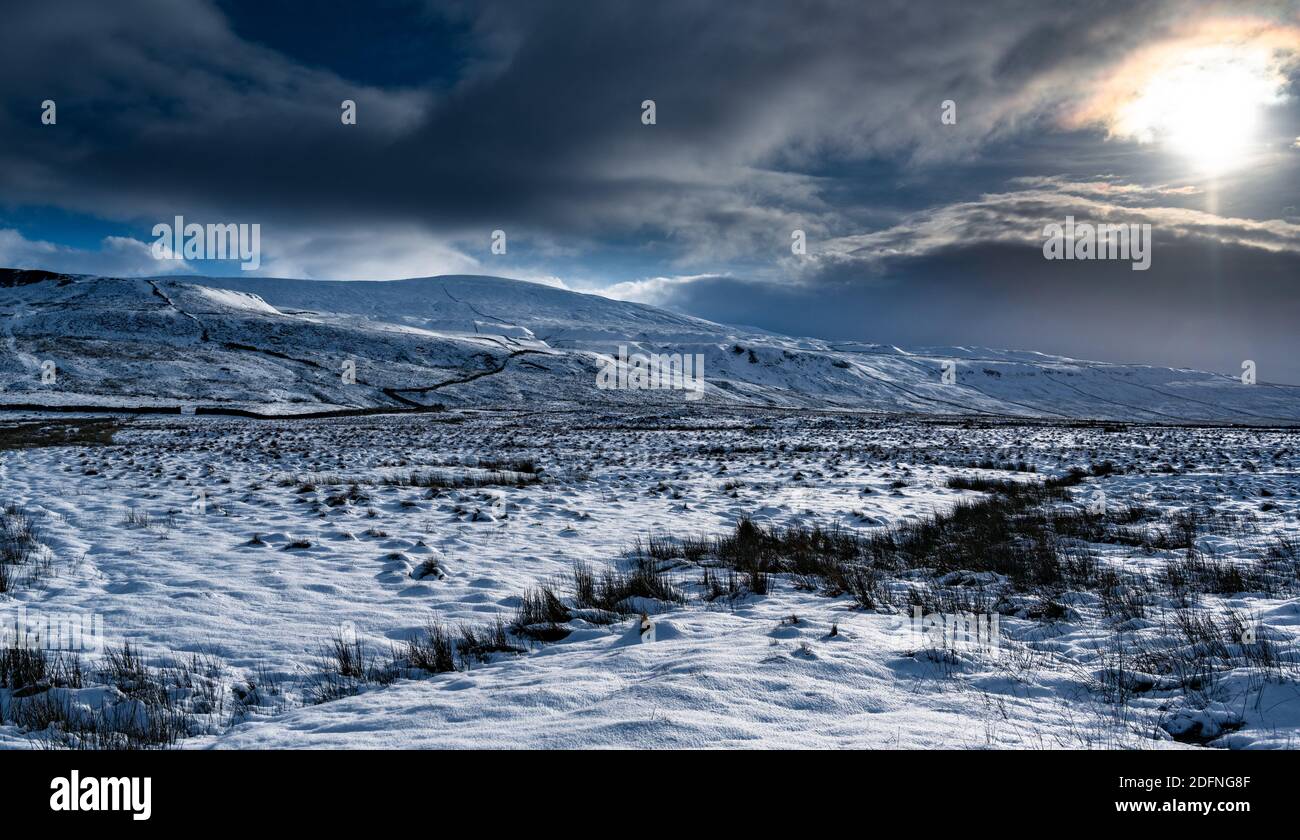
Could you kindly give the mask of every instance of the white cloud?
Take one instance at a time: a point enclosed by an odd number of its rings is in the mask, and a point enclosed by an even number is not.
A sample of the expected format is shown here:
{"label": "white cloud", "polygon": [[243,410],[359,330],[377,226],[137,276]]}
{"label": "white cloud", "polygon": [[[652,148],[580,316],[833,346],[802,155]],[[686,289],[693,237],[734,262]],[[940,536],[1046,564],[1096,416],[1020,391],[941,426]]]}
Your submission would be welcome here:
{"label": "white cloud", "polygon": [[890,227],[864,234],[835,238],[821,245],[811,260],[786,260],[786,267],[795,273],[829,260],[878,260],[899,257],[919,257],[946,248],[994,242],[1041,245],[1043,225],[1062,222],[1067,214],[1081,221],[1136,224],[1151,224],[1157,236],[1193,237],[1268,251],[1300,253],[1300,225],[1279,219],[1259,220],[1223,216],[1190,207],[1149,205],[1151,199],[1196,197],[1196,189],[1163,185],[1151,187],[1109,181],[1081,182],[1057,178],[1015,178],[1011,186],[1026,188],[982,195],[976,200],[938,206],[908,215]]}
{"label": "white cloud", "polygon": [[[262,229],[262,267],[250,275],[323,280],[389,280],[452,274],[492,274],[563,289],[569,288],[561,277],[527,268],[487,266],[444,241],[416,229],[374,233],[323,231],[312,234],[280,234],[273,229]],[[128,237],[114,236],[103,238],[98,249],[80,249],[46,241],[29,239],[15,229],[0,229],[0,266],[119,277],[129,277],[211,273],[184,260],[154,259],[151,243]],[[240,274],[232,260],[230,273]]]}
{"label": "white cloud", "polygon": [[596,293],[612,299],[657,305],[671,300],[678,289],[687,284],[716,277],[710,274],[663,276],[621,282],[599,289]]}
{"label": "white cloud", "polygon": [[149,243],[126,237],[110,236],[102,240],[100,250],[80,249],[40,240],[31,240],[15,229],[0,229],[0,265],[12,268],[34,268],[74,274],[80,273],[122,277],[193,273],[194,269],[183,261],[161,261],[154,258]]}
{"label": "white cloud", "polygon": [[260,275],[312,279],[347,280],[389,280],[450,274],[483,273],[479,260],[420,230],[372,231],[325,231],[281,234],[270,228],[262,228],[263,256]]}
{"label": "white cloud", "polygon": [[509,278],[565,290],[571,289],[562,278],[553,275],[526,271],[521,272],[515,271],[511,271],[504,274]]}

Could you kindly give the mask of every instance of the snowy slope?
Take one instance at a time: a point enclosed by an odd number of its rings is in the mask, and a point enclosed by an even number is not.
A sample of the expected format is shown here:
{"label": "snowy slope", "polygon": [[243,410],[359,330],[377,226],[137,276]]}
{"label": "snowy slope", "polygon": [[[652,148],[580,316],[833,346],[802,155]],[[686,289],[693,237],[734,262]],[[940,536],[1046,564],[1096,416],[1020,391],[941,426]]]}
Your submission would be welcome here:
{"label": "snowy slope", "polygon": [[[704,357],[705,403],[803,408],[1168,422],[1201,421],[1271,424],[1300,422],[1300,388],[1262,384],[1247,387],[1234,378],[1199,371],[1086,362],[1034,353],[957,347],[910,352],[889,346],[798,339],[705,321],[646,306],[502,278],[454,276],[371,283],[255,278],[116,279],[0,269],[0,401],[12,405],[193,405],[283,414],[344,408],[408,408],[420,405],[507,407],[682,405],[684,394],[668,391],[617,391],[596,389],[597,354],[616,354],[621,344],[632,352],[699,354]],[[945,361],[955,365],[956,383],[941,381]],[[54,362],[54,382],[42,380],[43,363]],[[343,382],[347,363],[355,364],[356,384]]]}

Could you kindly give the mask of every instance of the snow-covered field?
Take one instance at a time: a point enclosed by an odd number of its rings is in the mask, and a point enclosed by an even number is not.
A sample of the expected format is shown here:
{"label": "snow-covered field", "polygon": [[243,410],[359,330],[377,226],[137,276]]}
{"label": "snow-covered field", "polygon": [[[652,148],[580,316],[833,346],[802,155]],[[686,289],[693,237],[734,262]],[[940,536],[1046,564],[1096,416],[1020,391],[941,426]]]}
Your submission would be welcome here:
{"label": "snow-covered field", "polygon": [[[114,737],[191,747],[1192,747],[1295,747],[1300,744],[1299,649],[1300,439],[1295,431],[905,419],[845,414],[676,407],[659,412],[517,411],[272,421],[208,417],[121,417],[108,429],[72,419],[37,420],[45,431],[0,429],[0,495],[8,588],[0,597],[0,614],[102,616],[106,651],[82,654],[80,673],[54,667],[27,685],[0,669],[0,746],[113,742]],[[987,616],[985,636],[940,635],[935,623],[963,614]],[[451,634],[442,659],[429,627]]]}

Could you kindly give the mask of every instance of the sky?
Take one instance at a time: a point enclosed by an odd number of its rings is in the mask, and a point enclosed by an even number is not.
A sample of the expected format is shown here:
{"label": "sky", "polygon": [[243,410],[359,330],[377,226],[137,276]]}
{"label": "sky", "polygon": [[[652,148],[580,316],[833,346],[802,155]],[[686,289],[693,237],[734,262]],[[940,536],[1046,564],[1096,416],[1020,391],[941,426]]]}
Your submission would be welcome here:
{"label": "sky", "polygon": [[[1300,384],[1300,4],[1293,2],[966,0],[728,2],[609,0],[370,0],[366,3],[220,0],[51,0],[7,5],[0,33],[0,265],[115,276],[242,273],[238,261],[156,259],[154,226],[182,215],[188,223],[260,224],[260,275],[365,281],[461,273],[512,277],[662,306],[706,318],[790,334],[921,347],[974,345],[1239,373],[1243,360],[1255,360],[1260,381]],[[1067,221],[1150,226],[1149,269],[1134,271],[1132,259],[1046,259],[1044,229]],[[356,103],[356,124],[341,120],[343,100]],[[493,231],[504,231],[505,253],[493,253]]]}

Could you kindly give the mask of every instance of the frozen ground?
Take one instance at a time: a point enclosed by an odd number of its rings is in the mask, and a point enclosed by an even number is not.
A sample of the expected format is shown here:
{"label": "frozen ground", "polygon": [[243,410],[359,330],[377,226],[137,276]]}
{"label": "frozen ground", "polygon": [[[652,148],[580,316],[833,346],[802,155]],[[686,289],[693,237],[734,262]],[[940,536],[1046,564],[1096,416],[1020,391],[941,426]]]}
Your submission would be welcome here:
{"label": "frozen ground", "polygon": [[[86,654],[80,677],[47,676],[33,686],[0,688],[0,746],[86,742],[68,720],[129,716],[168,715],[173,726],[156,739],[188,747],[662,747],[666,746],[1079,747],[1296,747],[1300,738],[1296,545],[1300,540],[1300,440],[1295,431],[928,421],[809,413],[674,410],[670,413],[466,412],[308,421],[201,418],[123,418],[111,437],[57,446],[67,427],[0,435],[3,447],[39,438],[46,445],[0,449],[0,503],[7,504],[8,591],[0,595],[0,612],[102,615],[109,653],[129,642],[144,658],[143,667]],[[988,551],[972,548],[982,536],[957,524],[905,563],[854,556],[847,566],[869,570],[870,583],[839,592],[828,572],[790,572],[779,528],[820,526],[840,535],[903,534],[964,502],[1016,497],[1003,488],[955,489],[965,479],[994,479],[1036,484],[1084,468],[1030,508],[1048,517]],[[429,625],[489,627],[500,616],[512,651],[453,653],[454,671],[415,668],[406,641],[424,638]],[[630,597],[609,611],[580,598],[573,569],[635,570],[638,561],[673,598]],[[998,636],[974,643],[915,632],[913,604],[928,614],[996,613]],[[743,519],[771,537],[763,576],[708,540],[733,535]],[[999,554],[1061,563],[1048,573],[953,566]],[[546,586],[560,602],[546,622],[516,622],[524,595],[539,598]],[[339,639],[365,664],[348,673],[326,649]],[[653,625],[653,641],[641,641],[642,611]]]}

